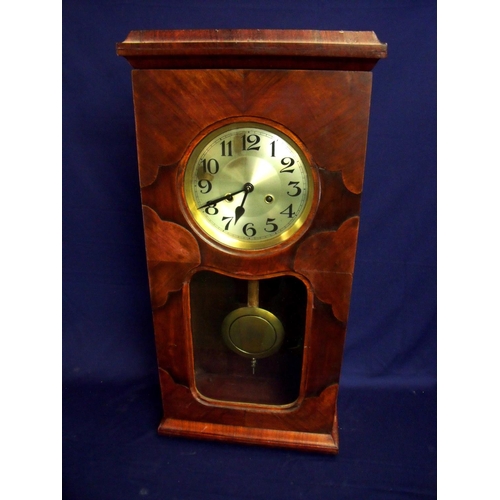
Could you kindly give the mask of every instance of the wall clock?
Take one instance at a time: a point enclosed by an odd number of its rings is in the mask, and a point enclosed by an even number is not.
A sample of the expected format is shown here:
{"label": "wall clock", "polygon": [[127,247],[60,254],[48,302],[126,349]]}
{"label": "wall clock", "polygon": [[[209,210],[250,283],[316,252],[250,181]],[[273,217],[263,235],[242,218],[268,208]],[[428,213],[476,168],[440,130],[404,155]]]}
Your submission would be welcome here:
{"label": "wall clock", "polygon": [[363,177],[373,68],[388,50],[372,32],[277,30],[132,31],[124,42],[117,44],[117,52],[131,63],[139,166],[146,249],[160,381],[164,414],[159,426],[159,434],[338,453],[337,396],[353,275]]}

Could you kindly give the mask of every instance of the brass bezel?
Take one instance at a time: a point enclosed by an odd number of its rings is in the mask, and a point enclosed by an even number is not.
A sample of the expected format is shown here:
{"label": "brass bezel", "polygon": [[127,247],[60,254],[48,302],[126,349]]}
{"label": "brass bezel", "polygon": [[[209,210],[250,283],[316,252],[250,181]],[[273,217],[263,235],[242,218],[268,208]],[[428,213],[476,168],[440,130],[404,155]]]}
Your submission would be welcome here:
{"label": "brass bezel", "polygon": [[[267,123],[254,119],[236,120],[216,128],[201,137],[190,153],[183,169],[181,184],[183,192],[183,200],[186,205],[192,227],[200,232],[203,237],[216,242],[224,247],[232,250],[253,251],[263,250],[275,247],[289,240],[301,230],[310,214],[315,201],[316,188],[312,165],[305,152],[305,148],[297,138]],[[308,184],[308,192],[305,205],[301,213],[291,226],[281,233],[266,239],[254,240],[241,240],[226,234],[213,226],[198,208],[192,190],[193,177],[199,157],[206,147],[219,136],[231,131],[245,128],[261,129],[266,132],[274,134],[287,143],[287,145],[295,151],[301,160]]]}

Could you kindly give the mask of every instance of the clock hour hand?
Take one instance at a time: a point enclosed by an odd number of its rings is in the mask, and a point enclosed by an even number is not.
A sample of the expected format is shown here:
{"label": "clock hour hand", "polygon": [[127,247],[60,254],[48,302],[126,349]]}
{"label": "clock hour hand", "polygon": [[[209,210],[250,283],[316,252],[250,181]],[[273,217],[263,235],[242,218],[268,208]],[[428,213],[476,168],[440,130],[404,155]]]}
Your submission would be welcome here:
{"label": "clock hour hand", "polygon": [[226,194],[223,196],[219,198],[212,200],[210,200],[198,208],[199,209],[205,208],[210,206],[214,206],[218,203],[222,201],[230,199],[235,195],[245,191],[245,188],[242,189],[235,192]]}
{"label": "clock hour hand", "polygon": [[235,212],[235,219],[234,223],[236,224],[241,217],[245,212],[244,204],[249,193],[253,191],[254,190],[254,186],[250,183],[246,183],[243,189],[245,193],[242,202],[240,206],[236,207]]}

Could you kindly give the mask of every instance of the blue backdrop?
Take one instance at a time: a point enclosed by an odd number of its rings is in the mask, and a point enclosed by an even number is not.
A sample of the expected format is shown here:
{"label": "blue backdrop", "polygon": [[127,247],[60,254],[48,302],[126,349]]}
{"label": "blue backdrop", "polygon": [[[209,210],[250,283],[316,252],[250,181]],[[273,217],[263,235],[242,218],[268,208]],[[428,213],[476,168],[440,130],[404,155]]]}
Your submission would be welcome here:
{"label": "blue backdrop", "polygon": [[[436,5],[434,1],[376,0],[342,1],[313,0],[195,1],[75,1],[63,3],[63,459],[64,498],[111,500],[134,498],[169,499],[275,498],[402,499],[435,497],[436,474]],[[360,232],[339,402],[340,456],[334,457],[156,436],[161,411],[146,267],[136,154],[130,66],[115,53],[115,43],[123,40],[132,29],[251,28],[374,30],[380,41],[388,43],[388,58],[375,66]]]}

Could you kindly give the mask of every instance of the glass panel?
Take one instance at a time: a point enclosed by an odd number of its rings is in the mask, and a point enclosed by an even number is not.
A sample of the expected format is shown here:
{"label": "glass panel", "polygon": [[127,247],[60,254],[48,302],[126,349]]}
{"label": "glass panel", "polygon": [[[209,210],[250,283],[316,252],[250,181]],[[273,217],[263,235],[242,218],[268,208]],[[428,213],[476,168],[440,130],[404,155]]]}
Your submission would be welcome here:
{"label": "glass panel", "polygon": [[238,279],[207,271],[201,271],[194,275],[190,284],[191,320],[194,353],[195,381],[198,392],[206,398],[229,402],[240,402],[273,405],[286,405],[294,402],[299,397],[303,352],[303,343],[307,305],[307,291],[303,282],[292,275],[255,281]]}

